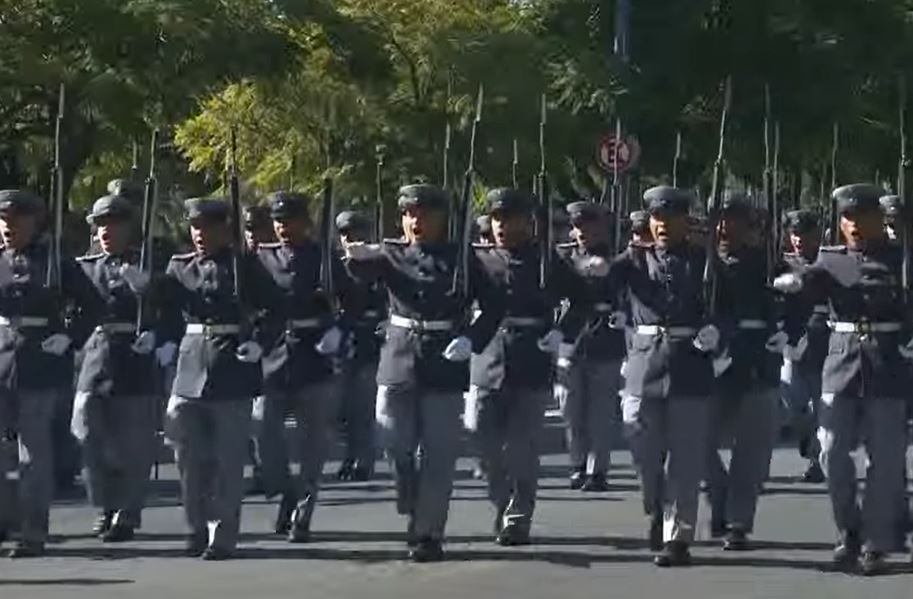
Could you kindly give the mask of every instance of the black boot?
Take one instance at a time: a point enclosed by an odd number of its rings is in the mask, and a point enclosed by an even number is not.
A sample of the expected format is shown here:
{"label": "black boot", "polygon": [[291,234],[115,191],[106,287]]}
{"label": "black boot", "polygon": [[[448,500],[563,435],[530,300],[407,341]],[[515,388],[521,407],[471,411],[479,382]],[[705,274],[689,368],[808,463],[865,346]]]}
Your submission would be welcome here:
{"label": "black boot", "polygon": [[858,533],[854,531],[847,531],[843,536],[842,540],[835,547],[832,560],[834,568],[839,571],[850,571],[855,570],[860,558],[861,550],[861,542]]}
{"label": "black boot", "polygon": [[441,541],[434,539],[424,538],[418,540],[415,547],[409,552],[409,557],[413,562],[420,563],[437,562],[443,560],[444,556]]}
{"label": "black boot", "polygon": [[45,555],[45,548],[44,543],[28,541],[20,541],[15,548],[11,549],[8,555],[9,558],[16,559],[37,558]]}
{"label": "black boot", "polygon": [[311,537],[310,528],[310,518],[299,517],[297,510],[289,531],[287,539],[289,543],[295,543],[297,544],[309,542]]}
{"label": "black boot", "polygon": [[582,488],[586,481],[586,471],[585,467],[577,467],[572,470],[569,480],[569,486],[571,490],[578,490]]}
{"label": "black boot", "polygon": [[723,550],[728,551],[745,551],[749,548],[747,535],[745,531],[739,528],[732,528],[726,535],[723,544]]}
{"label": "black boot", "polygon": [[103,543],[118,543],[130,541],[134,539],[135,534],[134,527],[124,524],[117,523],[112,526],[104,533],[100,537]]}
{"label": "black boot", "polygon": [[190,534],[186,539],[184,552],[187,557],[200,557],[207,550],[208,542],[208,534],[206,530],[202,530]]}
{"label": "black boot", "polygon": [[530,538],[529,527],[525,525],[513,524],[509,523],[501,529],[496,538],[497,545],[506,546],[518,546],[531,544]]}
{"label": "black boot", "polygon": [[230,559],[232,552],[229,550],[217,547],[207,547],[202,553],[201,558],[206,561],[224,561]]}
{"label": "black boot", "polygon": [[372,469],[370,467],[356,463],[356,464],[352,471],[350,480],[354,482],[366,482],[372,479],[373,473]]}
{"label": "black boot", "polygon": [[882,574],[887,571],[887,566],[884,553],[877,551],[865,551],[861,559],[861,571],[864,576],[874,576]]}
{"label": "black boot", "polygon": [[343,481],[348,481],[352,480],[354,467],[354,460],[350,459],[345,459],[342,463],[339,468],[336,475],[338,480]]}
{"label": "black boot", "polygon": [[105,533],[111,528],[115,512],[106,510],[99,513],[98,516],[93,524],[92,533],[97,536],[103,535]]}
{"label": "black boot", "polygon": [[671,541],[666,543],[660,553],[655,556],[654,560],[654,564],[659,567],[677,567],[690,565],[691,558],[687,543],[680,541]]}
{"label": "black boot", "polygon": [[609,486],[605,473],[597,472],[587,477],[585,482],[582,487],[582,490],[586,492],[606,492],[609,490]]}
{"label": "black boot", "polygon": [[276,519],[274,525],[274,530],[276,534],[283,535],[287,535],[291,526],[293,514],[297,507],[297,495],[293,492],[289,491],[283,494],[278,509]]}
{"label": "black boot", "polygon": [[663,521],[662,516],[653,516],[651,519],[648,535],[648,543],[650,551],[658,552],[663,549]]}
{"label": "black boot", "polygon": [[825,476],[818,461],[811,461],[808,467],[802,477],[802,482],[809,483],[819,484],[825,482]]}

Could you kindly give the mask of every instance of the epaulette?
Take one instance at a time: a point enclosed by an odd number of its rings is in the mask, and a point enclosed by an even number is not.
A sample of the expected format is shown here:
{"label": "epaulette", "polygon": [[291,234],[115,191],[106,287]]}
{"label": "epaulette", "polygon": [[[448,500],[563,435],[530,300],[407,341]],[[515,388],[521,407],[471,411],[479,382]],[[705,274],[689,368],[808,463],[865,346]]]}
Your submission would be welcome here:
{"label": "epaulette", "polygon": [[496,249],[496,245],[489,243],[473,243],[472,245],[473,249],[478,250],[491,250]]}
{"label": "epaulette", "polygon": [[409,242],[407,240],[400,238],[386,238],[382,241],[384,245],[400,246],[400,247],[409,245]]}
{"label": "epaulette", "polygon": [[562,243],[556,244],[556,249],[568,250],[575,249],[579,245],[575,242],[564,242],[566,243]]}
{"label": "epaulette", "polygon": [[180,254],[176,254],[172,255],[171,260],[174,261],[188,261],[196,256],[196,252],[190,252],[188,253]]}
{"label": "epaulette", "polygon": [[819,251],[826,253],[846,253],[847,249],[847,245],[836,245],[834,246],[822,246]]}
{"label": "epaulette", "polygon": [[88,254],[75,258],[79,262],[89,262],[97,260],[104,257],[105,253],[96,253],[92,254]]}

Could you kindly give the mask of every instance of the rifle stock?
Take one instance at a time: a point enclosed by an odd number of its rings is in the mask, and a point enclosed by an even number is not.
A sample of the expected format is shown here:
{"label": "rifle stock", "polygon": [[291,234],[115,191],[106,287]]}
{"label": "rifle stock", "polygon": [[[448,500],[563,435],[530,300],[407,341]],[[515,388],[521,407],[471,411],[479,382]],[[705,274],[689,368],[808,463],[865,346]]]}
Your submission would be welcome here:
{"label": "rifle stock", "polygon": [[900,153],[898,166],[897,187],[897,193],[900,199],[901,207],[902,244],[903,252],[901,273],[903,296],[905,305],[909,306],[910,300],[910,279],[911,243],[909,221],[910,212],[905,188],[906,170],[908,161],[907,152],[907,141],[905,128],[906,122],[906,112],[907,96],[906,79],[902,74],[899,78],[899,123]]}
{"label": "rifle stock", "polygon": [[717,285],[717,271],[716,267],[718,239],[718,221],[723,189],[723,184],[722,180],[725,155],[725,142],[728,119],[732,101],[732,80],[730,75],[725,82],[724,103],[721,115],[718,153],[714,165],[711,192],[707,207],[709,229],[707,237],[707,244],[705,264],[703,276],[705,298],[711,318],[716,313]]}
{"label": "rifle stock", "polygon": [[534,194],[538,197],[540,216],[538,220],[539,224],[538,239],[540,251],[540,266],[539,283],[540,289],[546,289],[550,277],[553,246],[553,213],[551,196],[547,172],[546,149],[547,105],[547,97],[543,94],[541,98],[541,110],[539,132],[540,170],[536,178]]}
{"label": "rifle stock", "polygon": [[321,208],[321,224],[320,233],[321,255],[320,281],[321,287],[327,298],[332,304],[335,300],[335,285],[333,269],[333,231],[334,225],[333,192],[333,178],[327,174],[323,181],[323,192]]}
{"label": "rifle stock", "polygon": [[472,224],[472,193],[475,171],[475,156],[477,140],[482,117],[482,112],[484,100],[484,87],[480,84],[477,98],[476,111],[471,131],[469,161],[464,177],[457,222],[458,258],[454,273],[452,288],[452,294],[463,299],[468,299],[470,290],[470,258],[472,250],[471,238]]}
{"label": "rifle stock", "polygon": [[[156,155],[158,144],[159,130],[155,129],[152,134],[150,153],[150,167],[149,174],[146,180],[142,210],[141,232],[140,269],[151,276],[153,271],[153,217],[157,199],[157,188],[158,190]],[[141,331],[144,324],[146,307],[145,293],[138,298],[136,320],[137,332]]]}

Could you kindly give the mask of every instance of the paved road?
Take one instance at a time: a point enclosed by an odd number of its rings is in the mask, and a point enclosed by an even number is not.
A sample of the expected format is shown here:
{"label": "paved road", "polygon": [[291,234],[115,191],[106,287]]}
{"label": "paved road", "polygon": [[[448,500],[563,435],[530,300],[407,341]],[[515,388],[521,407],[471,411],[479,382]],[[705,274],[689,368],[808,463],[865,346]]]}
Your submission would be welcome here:
{"label": "paved road", "polygon": [[875,580],[825,572],[834,535],[824,489],[792,481],[801,466],[793,450],[780,448],[775,457],[772,477],[760,509],[755,551],[739,555],[723,554],[716,542],[707,540],[706,506],[702,507],[701,539],[694,551],[696,566],[686,570],[656,570],[645,547],[638,485],[627,453],[617,453],[609,494],[585,494],[565,489],[565,457],[552,455],[544,460],[541,496],[534,529],[536,544],[522,549],[503,549],[491,543],[491,515],[482,484],[469,478],[469,463],[462,460],[449,529],[448,562],[418,566],[401,560],[403,522],[394,513],[390,478],[382,471],[377,481],[367,484],[329,484],[314,520],[315,542],[293,547],[267,534],[275,508],[254,495],[245,504],[242,546],[237,560],[217,564],[181,558],[183,528],[171,466],[164,468],[157,490],[161,496],[145,514],[143,532],[135,542],[116,547],[105,546],[85,534],[93,513],[81,500],[60,503],[52,513],[52,529],[57,536],[46,559],[24,562],[0,561],[0,599],[54,598],[200,598],[239,599],[283,597],[394,599],[478,599],[520,597],[527,599],[640,598],[711,599],[824,597],[888,599],[913,597],[913,567],[898,555],[896,572]]}

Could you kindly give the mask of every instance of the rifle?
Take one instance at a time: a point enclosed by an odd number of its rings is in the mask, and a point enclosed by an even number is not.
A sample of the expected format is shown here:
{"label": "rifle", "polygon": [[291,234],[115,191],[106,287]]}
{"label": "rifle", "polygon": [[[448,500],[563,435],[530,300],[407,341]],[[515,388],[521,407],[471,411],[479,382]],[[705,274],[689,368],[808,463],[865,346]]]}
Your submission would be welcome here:
{"label": "rifle", "polygon": [[243,293],[245,288],[243,259],[248,255],[248,248],[244,238],[239,179],[237,171],[237,137],[236,130],[232,127],[230,135],[230,155],[228,179],[232,225],[232,240],[235,247],[233,254],[232,271],[233,275],[234,293],[237,300],[241,305],[242,317],[248,313],[245,309],[244,302],[245,297]]}
{"label": "rifle", "polygon": [[139,177],[139,167],[138,163],[139,159],[139,147],[135,139],[132,145],[132,162],[130,180],[133,181],[137,181]]}
{"label": "rifle", "polygon": [[779,248],[777,244],[777,233],[779,226],[775,194],[775,184],[773,178],[771,155],[771,124],[772,116],[770,89],[768,84],[765,84],[764,91],[765,114],[763,135],[764,151],[763,193],[766,201],[770,230],[767,236],[767,273],[768,283],[772,283],[775,274]]}
{"label": "rifle", "polygon": [[619,169],[618,158],[617,144],[621,143],[622,125],[620,118],[616,118],[615,127],[615,136],[616,144],[615,155],[613,159],[613,176],[611,190],[610,210],[614,217],[613,227],[611,232],[612,238],[611,246],[617,250],[620,240],[620,228],[622,204],[622,196],[621,173]]}
{"label": "rifle", "polygon": [[61,83],[59,92],[58,109],[55,126],[54,159],[51,175],[50,198],[51,205],[50,216],[50,252],[46,275],[46,286],[62,292],[62,277],[61,273],[62,261],[62,253],[63,217],[65,197],[64,192],[64,176],[61,162],[62,130],[64,121],[65,101],[65,85]]}
{"label": "rifle", "polygon": [[544,93],[541,98],[541,107],[539,132],[540,170],[535,181],[534,195],[538,196],[540,213],[538,239],[540,251],[540,262],[539,285],[543,290],[547,287],[551,271],[553,240],[553,207],[547,173],[546,152],[547,100]]}
{"label": "rifle", "polygon": [[719,209],[721,204],[723,189],[722,175],[725,152],[725,142],[728,119],[732,101],[732,78],[728,76],[725,82],[724,103],[721,115],[718,153],[714,165],[711,192],[708,202],[708,226],[710,227],[707,238],[707,246],[705,266],[703,276],[704,295],[708,306],[709,316],[714,316],[716,312],[717,288],[717,275],[716,262],[717,258]]}
{"label": "rifle", "polygon": [[676,135],[675,150],[673,162],[672,177],[672,186],[678,188],[678,174],[679,166],[682,154],[682,137],[681,130],[678,130]]}
{"label": "rifle", "polygon": [[[831,193],[827,194],[829,205],[827,211],[827,225],[825,229],[830,231],[830,237],[829,242],[832,244],[839,242],[840,237],[837,229],[838,221],[838,217],[836,207],[836,202]],[[831,192],[837,188],[837,170],[840,132],[839,123],[835,122],[833,126],[833,137],[831,155]]]}
{"label": "rifle", "polygon": [[910,213],[905,188],[905,173],[908,161],[907,152],[907,142],[905,129],[907,96],[906,81],[905,76],[901,75],[899,79],[899,123],[900,151],[897,182],[897,191],[902,209],[901,214],[903,254],[902,261],[902,287],[905,306],[909,306],[910,301],[909,276],[910,278],[911,244],[908,219]]}
{"label": "rifle", "polygon": [[385,215],[385,210],[383,198],[383,192],[382,179],[384,163],[384,155],[382,146],[376,147],[376,175],[375,179],[376,191],[375,224],[375,236],[377,242],[382,243],[384,239]]}
{"label": "rifle", "polygon": [[517,138],[513,138],[513,151],[512,174],[512,185],[514,189],[519,189],[519,183],[518,174],[519,166],[518,145]]}
{"label": "rifle", "polygon": [[335,289],[333,267],[333,239],[334,219],[333,196],[333,179],[329,174],[324,177],[324,182],[321,212],[320,235],[321,254],[320,277],[320,285],[329,302],[333,304],[335,297]]}
{"label": "rifle", "polygon": [[[141,230],[142,240],[140,255],[140,269],[151,276],[153,269],[153,244],[154,240],[153,233],[153,216],[157,199],[157,191],[158,185],[156,167],[156,152],[158,145],[159,130],[155,129],[152,134],[150,157],[150,168],[148,178],[146,179],[142,212]],[[136,328],[137,332],[141,331],[144,323],[145,309],[145,293],[138,298],[137,307]]]}
{"label": "rifle", "polygon": [[472,197],[475,169],[475,155],[477,139],[482,118],[482,112],[484,100],[484,87],[480,84],[478,92],[476,111],[471,130],[469,160],[467,168],[465,172],[458,215],[457,230],[459,243],[457,255],[457,262],[454,271],[451,293],[455,296],[464,300],[468,299],[470,288],[470,257],[472,250],[472,241],[471,237],[472,227]]}

